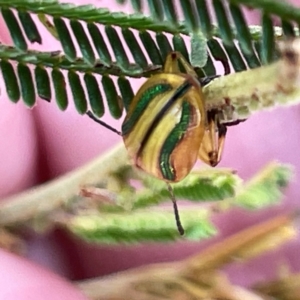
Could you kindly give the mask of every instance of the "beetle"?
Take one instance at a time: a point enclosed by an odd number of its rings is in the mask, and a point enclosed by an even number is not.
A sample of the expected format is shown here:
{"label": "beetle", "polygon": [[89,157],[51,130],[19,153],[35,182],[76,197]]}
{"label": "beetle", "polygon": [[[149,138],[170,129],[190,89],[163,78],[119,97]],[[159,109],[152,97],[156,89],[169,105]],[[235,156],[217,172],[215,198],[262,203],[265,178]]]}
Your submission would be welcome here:
{"label": "beetle", "polygon": [[[205,100],[202,92],[201,83],[194,69],[179,52],[170,52],[167,57],[161,73],[153,75],[142,85],[130,103],[127,114],[122,124],[122,128],[120,132],[96,118],[91,112],[86,112],[90,118],[123,137],[124,144],[134,165],[147,173],[166,182],[172,199],[178,231],[183,236],[184,230],[181,224],[174,194],[170,184],[180,181],[188,175],[196,162],[198,158],[211,166],[216,166],[220,161],[226,133],[226,125],[219,123],[219,114],[217,110],[205,111]],[[181,72],[179,66],[179,61],[185,71]]]}

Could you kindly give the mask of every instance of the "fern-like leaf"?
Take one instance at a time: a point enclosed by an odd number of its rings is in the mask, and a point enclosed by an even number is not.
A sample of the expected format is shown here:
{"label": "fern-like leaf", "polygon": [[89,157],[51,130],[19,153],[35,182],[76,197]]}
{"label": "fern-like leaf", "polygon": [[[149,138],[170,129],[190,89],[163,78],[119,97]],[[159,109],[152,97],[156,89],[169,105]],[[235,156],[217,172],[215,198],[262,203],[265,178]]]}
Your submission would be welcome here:
{"label": "fern-like leaf", "polygon": [[[224,67],[224,73],[229,74],[231,65],[236,72],[258,67],[262,64],[268,64],[276,59],[275,42],[284,35],[289,37],[297,35],[299,30],[293,26],[293,21],[299,23],[300,11],[288,3],[272,0],[257,1],[235,0],[213,0],[210,7],[207,1],[181,0],[176,8],[173,1],[130,1],[136,13],[128,14],[120,12],[112,12],[104,8],[97,8],[91,5],[76,6],[69,3],[63,3],[53,0],[32,1],[0,0],[1,13],[11,35],[15,48],[1,46],[0,56],[2,69],[8,96],[14,103],[22,97],[27,106],[32,107],[36,102],[37,95],[49,102],[54,95],[60,109],[65,110],[68,105],[66,87],[70,86],[75,105],[79,113],[84,114],[89,108],[100,118],[104,113],[104,99],[107,100],[110,113],[115,118],[121,117],[123,108],[127,109],[133,94],[128,77],[148,77],[160,71],[165,58],[170,51],[176,50],[181,52],[195,68],[200,77],[217,75],[213,61],[221,61]],[[61,43],[63,55],[29,51],[31,43],[43,43],[42,38],[35,20],[34,15],[45,25],[51,35],[57,38]],[[245,6],[261,10],[261,26],[248,26],[242,11]],[[282,28],[274,28],[272,20],[274,15],[282,20]],[[191,40],[191,52],[189,56],[183,37],[188,35]],[[29,78],[14,70],[13,60],[17,61],[17,69],[24,69]],[[127,45],[134,60],[132,63],[125,49]],[[31,64],[35,65],[34,75],[29,73]],[[49,87],[52,82],[55,92],[52,96]],[[105,41],[109,43],[114,52],[109,51]],[[216,24],[213,24],[211,14],[216,16]],[[96,85],[103,85],[103,95]],[[116,83],[110,76],[117,76],[119,79]],[[148,7],[149,11],[148,17],[144,13]],[[102,80],[96,78],[98,74],[103,76]],[[68,75],[64,74],[61,70],[68,70]],[[172,43],[167,35],[172,34]],[[82,80],[80,73],[85,73]],[[181,11],[183,19],[179,17]],[[11,76],[5,75],[7,71]]]}

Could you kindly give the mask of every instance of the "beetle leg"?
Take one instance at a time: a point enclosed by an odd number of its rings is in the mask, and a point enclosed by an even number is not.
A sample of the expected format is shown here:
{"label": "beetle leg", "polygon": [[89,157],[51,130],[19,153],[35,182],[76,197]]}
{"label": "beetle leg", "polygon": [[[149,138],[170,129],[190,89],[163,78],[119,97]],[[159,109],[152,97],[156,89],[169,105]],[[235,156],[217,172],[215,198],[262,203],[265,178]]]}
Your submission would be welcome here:
{"label": "beetle leg", "polygon": [[219,124],[218,127],[218,158],[217,163],[219,163],[221,159],[224,147],[225,141],[227,130],[227,129],[226,125],[222,124]]}
{"label": "beetle leg", "polygon": [[201,86],[203,87],[208,84],[215,79],[220,77],[220,75],[214,75],[205,77],[199,79]]}
{"label": "beetle leg", "polygon": [[218,117],[218,111],[210,111],[207,115],[207,123],[204,135],[199,151],[199,158],[206,163],[213,167],[214,167],[220,162],[224,146],[227,129],[226,125],[220,123]]}
{"label": "beetle leg", "polygon": [[172,188],[170,184],[171,183],[166,182],[171,198],[173,205],[173,206],[175,217],[177,228],[180,234],[180,235],[184,235],[184,228],[183,228],[181,223],[178,209],[174,193]]}
{"label": "beetle leg", "polygon": [[91,111],[88,111],[86,114],[94,121],[97,123],[98,123],[106,128],[119,135],[122,136],[122,133],[111,126],[102,121],[95,117]]}
{"label": "beetle leg", "polygon": [[178,63],[179,61],[186,71],[186,73],[196,77],[198,77],[196,73],[192,67],[187,61],[181,53],[174,51],[176,52],[172,52],[167,56],[166,61],[164,65],[163,72],[166,73],[182,73],[179,68],[179,67]]}

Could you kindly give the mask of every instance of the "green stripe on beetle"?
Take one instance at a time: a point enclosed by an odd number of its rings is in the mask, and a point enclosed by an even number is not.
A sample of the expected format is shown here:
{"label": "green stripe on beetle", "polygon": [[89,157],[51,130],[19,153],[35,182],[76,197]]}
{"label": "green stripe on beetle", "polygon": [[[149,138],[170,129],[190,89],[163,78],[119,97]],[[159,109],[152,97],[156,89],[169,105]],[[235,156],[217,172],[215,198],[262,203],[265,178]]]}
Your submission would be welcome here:
{"label": "green stripe on beetle", "polygon": [[122,135],[127,135],[133,128],[138,121],[141,115],[145,110],[151,101],[161,94],[162,94],[173,89],[172,85],[168,84],[159,84],[152,86],[146,90],[145,91],[141,96],[139,101],[136,106],[130,117],[123,123],[122,128]]}
{"label": "green stripe on beetle", "polygon": [[176,177],[176,171],[172,165],[170,160],[172,153],[176,147],[179,142],[181,141],[184,136],[189,125],[190,119],[190,105],[188,102],[184,101],[182,105],[182,112],[180,121],[174,128],[165,141],[161,151],[160,158],[160,168],[164,178],[169,181],[174,181]]}

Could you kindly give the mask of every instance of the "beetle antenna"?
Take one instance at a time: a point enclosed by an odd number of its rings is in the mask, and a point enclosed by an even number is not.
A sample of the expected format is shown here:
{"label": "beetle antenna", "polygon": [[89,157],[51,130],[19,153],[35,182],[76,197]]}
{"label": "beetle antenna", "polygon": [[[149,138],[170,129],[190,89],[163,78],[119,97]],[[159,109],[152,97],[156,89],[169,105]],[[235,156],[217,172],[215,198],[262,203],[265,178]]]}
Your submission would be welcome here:
{"label": "beetle antenna", "polygon": [[171,199],[173,203],[173,205],[175,217],[177,228],[180,234],[180,235],[184,235],[184,229],[181,223],[178,209],[174,193],[172,188],[170,184],[167,181],[167,184],[168,190],[171,196]]}
{"label": "beetle antenna", "polygon": [[122,136],[122,133],[109,125],[102,121],[96,118],[91,111],[88,111],[86,114],[94,121],[98,123],[106,128],[119,135]]}

